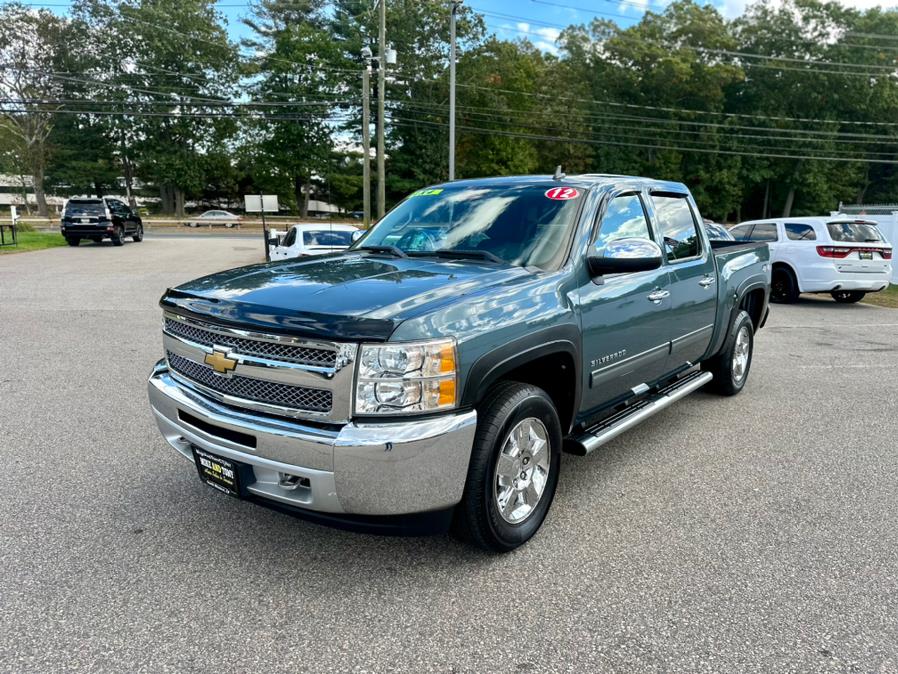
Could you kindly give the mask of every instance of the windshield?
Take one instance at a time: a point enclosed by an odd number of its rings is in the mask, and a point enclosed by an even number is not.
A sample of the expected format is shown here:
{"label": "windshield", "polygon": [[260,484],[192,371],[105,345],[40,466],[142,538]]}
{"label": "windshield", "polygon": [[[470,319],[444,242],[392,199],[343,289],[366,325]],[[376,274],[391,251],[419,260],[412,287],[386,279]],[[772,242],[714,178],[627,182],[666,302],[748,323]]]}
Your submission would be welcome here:
{"label": "windshield", "polygon": [[304,245],[309,246],[348,247],[352,242],[352,231],[343,231],[317,230],[315,231],[303,231],[303,238]]}
{"label": "windshield", "polygon": [[548,268],[558,263],[564,254],[580,203],[585,197],[585,191],[561,185],[518,184],[497,186],[451,186],[420,190],[414,193],[381,220],[355,247],[390,246],[410,255],[442,251],[477,252],[515,265]]}
{"label": "windshield", "polygon": [[874,224],[857,222],[834,222],[827,225],[832,240],[838,242],[878,242],[884,241],[877,228]]}
{"label": "windshield", "polygon": [[65,215],[70,217],[89,216],[104,216],[106,207],[103,201],[69,201],[65,208]]}

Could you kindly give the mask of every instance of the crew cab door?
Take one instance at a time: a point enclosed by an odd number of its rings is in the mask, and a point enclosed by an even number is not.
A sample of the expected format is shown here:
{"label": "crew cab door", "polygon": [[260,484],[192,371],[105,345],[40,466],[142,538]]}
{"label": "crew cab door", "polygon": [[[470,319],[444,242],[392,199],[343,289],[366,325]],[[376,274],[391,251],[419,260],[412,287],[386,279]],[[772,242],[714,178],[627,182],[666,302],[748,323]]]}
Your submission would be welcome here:
{"label": "crew cab door", "polygon": [[[629,396],[644,383],[652,382],[663,374],[668,360],[670,336],[668,322],[670,307],[667,270],[663,265],[657,270],[612,274],[593,279],[586,273],[579,291],[584,363],[584,374],[582,408],[587,414],[616,399]],[[590,249],[615,239],[632,237],[649,238],[659,244],[650,227],[643,195],[636,190],[614,194],[606,200],[592,238]]]}
{"label": "crew cab door", "polygon": [[669,318],[671,349],[667,370],[673,371],[687,363],[696,363],[706,352],[713,336],[718,302],[717,295],[717,273],[711,248],[698,217],[696,208],[687,194],[671,192],[652,192],[650,198],[656,230],[662,238],[668,273],[671,308]]}

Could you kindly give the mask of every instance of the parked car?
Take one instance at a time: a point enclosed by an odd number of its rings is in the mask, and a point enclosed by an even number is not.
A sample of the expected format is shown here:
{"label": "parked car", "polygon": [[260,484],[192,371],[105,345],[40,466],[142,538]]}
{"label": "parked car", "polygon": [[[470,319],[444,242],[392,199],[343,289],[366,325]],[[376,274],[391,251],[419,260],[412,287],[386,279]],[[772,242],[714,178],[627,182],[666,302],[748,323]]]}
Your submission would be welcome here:
{"label": "parked car", "polygon": [[228,228],[239,227],[240,221],[240,216],[234,214],[224,210],[210,210],[184,222],[184,226],[194,227],[207,226],[205,227],[219,226],[223,226]]}
{"label": "parked car", "polygon": [[847,217],[803,217],[750,221],[733,227],[729,232],[739,241],[766,242],[770,250],[773,267],[772,299],[779,302],[794,302],[801,293],[828,293],[839,303],[852,303],[860,301],[867,293],[878,292],[888,287],[891,277],[892,246],[884,238],[873,221]]}
{"label": "parked car", "polygon": [[709,220],[705,220],[704,225],[710,241],[734,241],[735,239],[723,225]]}
{"label": "parked car", "polygon": [[105,197],[101,198],[71,198],[65,204],[60,221],[60,231],[70,246],[78,246],[83,238],[99,242],[108,237],[116,247],[123,245],[126,237],[130,236],[135,243],[143,240],[143,226],[141,218],[123,202],[114,198]]}
{"label": "parked car", "polygon": [[[414,192],[343,254],[234,269],[181,285],[162,296],[164,354],[148,380],[149,402],[165,440],[196,467],[202,480],[222,492],[323,522],[384,532],[421,532],[439,526],[489,550],[506,551],[525,543],[541,526],[556,492],[562,449],[584,455],[702,386],[730,396],[743,390],[751,367],[754,335],[766,319],[770,277],[766,244],[710,243],[693,200],[685,185],[634,177],[557,175],[457,181]],[[658,433],[689,432],[692,420]]]}
{"label": "parked car", "polygon": [[351,225],[335,224],[330,225],[314,224],[298,224],[290,226],[283,238],[276,236],[275,243],[270,249],[270,254],[272,261],[277,260],[326,254],[345,250],[353,243],[353,235],[361,232],[358,228]]}

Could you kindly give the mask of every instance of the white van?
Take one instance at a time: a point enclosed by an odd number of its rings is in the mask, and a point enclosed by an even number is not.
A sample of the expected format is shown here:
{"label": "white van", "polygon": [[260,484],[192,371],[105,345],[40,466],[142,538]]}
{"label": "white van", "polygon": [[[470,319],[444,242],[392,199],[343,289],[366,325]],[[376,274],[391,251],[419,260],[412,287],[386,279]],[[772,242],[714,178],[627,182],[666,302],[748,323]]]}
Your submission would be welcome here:
{"label": "white van", "polygon": [[888,287],[892,273],[892,246],[885,239],[873,221],[863,219],[840,216],[836,217],[801,217],[748,221],[731,228],[730,232],[737,241],[768,242],[772,267],[771,299],[780,302],[794,302],[800,293],[829,293],[837,302],[848,303],[858,302],[868,293],[881,291]]}

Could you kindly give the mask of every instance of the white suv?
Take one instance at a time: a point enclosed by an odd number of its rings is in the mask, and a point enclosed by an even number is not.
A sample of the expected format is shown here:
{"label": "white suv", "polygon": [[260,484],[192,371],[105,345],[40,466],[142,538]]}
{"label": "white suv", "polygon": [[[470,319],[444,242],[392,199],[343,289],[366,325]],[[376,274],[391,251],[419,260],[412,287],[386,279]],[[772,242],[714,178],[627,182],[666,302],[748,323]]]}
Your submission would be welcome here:
{"label": "white suv", "polygon": [[737,241],[768,242],[772,267],[771,299],[780,302],[794,302],[800,293],[829,293],[837,302],[852,303],[861,300],[866,293],[881,291],[888,287],[891,277],[892,245],[885,240],[873,221],[841,217],[806,217],[749,221],[731,228],[730,232]]}

